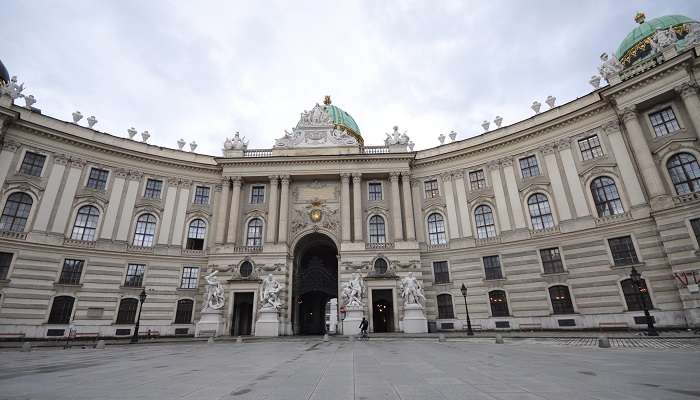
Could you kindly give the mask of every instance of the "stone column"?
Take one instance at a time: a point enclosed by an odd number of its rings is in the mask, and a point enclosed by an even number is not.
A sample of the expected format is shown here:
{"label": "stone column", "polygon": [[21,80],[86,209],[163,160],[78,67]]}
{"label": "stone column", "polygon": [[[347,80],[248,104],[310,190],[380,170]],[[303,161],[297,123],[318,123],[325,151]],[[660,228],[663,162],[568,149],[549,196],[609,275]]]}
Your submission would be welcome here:
{"label": "stone column", "polygon": [[74,198],[78,187],[81,175],[85,162],[81,160],[71,160],[70,167],[66,181],[62,188],[62,190],[60,202],[56,211],[55,217],[51,231],[57,233],[64,233],[68,219],[72,214],[71,212]]}
{"label": "stone column", "polygon": [[676,90],[680,95],[692,122],[696,134],[700,139],[700,98],[698,95],[698,87],[689,83],[684,83],[676,88]]}
{"label": "stone column", "polygon": [[278,191],[279,176],[274,175],[269,177],[270,181],[270,186],[268,206],[268,216],[266,236],[266,242],[272,243],[276,242],[278,210],[279,208],[279,200]]}
{"label": "stone column", "polygon": [[568,220],[572,218],[571,211],[568,202],[566,193],[560,172],[553,144],[548,144],[539,149],[544,156],[545,163],[550,180],[553,192],[553,200],[557,207],[558,213],[560,220]]}
{"label": "stone column", "polygon": [[665,187],[660,175],[658,167],[655,163],[644,133],[641,126],[634,106],[630,106],[622,110],[622,118],[626,129],[630,137],[630,142],[648,192],[652,199],[665,194]]}
{"label": "stone column", "polygon": [[[0,152],[0,188],[4,183],[6,178],[9,173],[12,162],[13,164],[14,155],[20,147],[20,144],[16,142],[8,140],[4,140],[6,141],[2,145],[2,149]],[[0,119],[0,127],[2,126],[2,119]]]}
{"label": "stone column", "polygon": [[454,239],[459,238],[459,228],[457,220],[456,205],[455,206],[454,193],[452,183],[452,173],[443,173],[441,176],[446,204],[447,212],[449,238]]}
{"label": "stone column", "polygon": [[509,218],[508,207],[506,196],[501,179],[500,166],[498,161],[493,161],[486,164],[489,170],[495,198],[498,218],[500,225],[500,231],[506,231],[511,230],[511,226]]}
{"label": "stone column", "polygon": [[399,172],[390,172],[391,190],[392,190],[391,209],[394,241],[403,241],[403,233],[400,200],[399,177]]}
{"label": "stone column", "polygon": [[411,185],[412,198],[414,222],[416,227],[416,239],[420,242],[425,242],[425,232],[423,220],[422,201],[421,182],[413,178],[410,183]]}
{"label": "stone column", "polygon": [[557,148],[560,153],[560,157],[573,201],[576,214],[577,217],[582,217],[590,215],[590,213],[582,187],[573,156],[571,148],[570,138],[565,138],[557,141]]}
{"label": "stone column", "polygon": [[[63,177],[68,160],[64,155],[56,155],[50,172],[47,174],[48,178],[47,184],[41,200],[41,203],[37,211],[33,229],[36,231],[45,232],[47,228],[56,203],[56,197],[62,185]],[[10,154],[6,159],[8,161],[13,160]],[[2,154],[6,155],[4,149]]]}
{"label": "stone column", "polygon": [[404,202],[404,210],[403,208],[405,222],[406,226],[406,240],[412,241],[416,239],[412,200],[410,182],[410,176],[409,172],[403,172],[401,176],[402,180],[402,191]]}
{"label": "stone column", "polygon": [[227,215],[230,198],[230,187],[231,185],[229,177],[224,177],[221,183],[221,194],[219,197],[217,207],[217,217],[216,236],[215,240],[217,244],[222,244],[225,240],[225,235],[228,215]]}
{"label": "stone column", "polygon": [[177,196],[179,179],[175,178],[169,178],[167,190],[165,196],[165,202],[163,216],[160,227],[159,237],[157,243],[160,244],[168,244],[173,218],[175,211],[176,200]]}
{"label": "stone column", "polygon": [[362,208],[361,187],[362,183],[361,173],[352,173],[353,181],[353,228],[354,232],[353,239],[356,242],[361,242],[363,239],[363,232],[362,223],[363,217]]}
{"label": "stone column", "polygon": [[350,215],[350,199],[349,184],[350,174],[346,173],[342,173],[341,176],[341,231],[342,241],[346,242],[351,240],[350,229],[351,220]]}
{"label": "stone column", "polygon": [[516,173],[513,166],[513,159],[509,157],[501,160],[501,164],[503,168],[503,172],[506,183],[506,186],[512,212],[514,225],[516,229],[522,229],[527,227],[524,214],[516,179]]}
{"label": "stone column", "polygon": [[289,193],[290,175],[282,175],[281,178],[280,208],[279,217],[279,235],[278,240],[282,243],[286,243],[287,241],[288,217],[289,205]]}
{"label": "stone column", "polygon": [[645,198],[632,161],[617,121],[613,121],[603,126],[603,129],[607,135],[611,145],[621,176],[624,185],[632,206],[646,204]]}
{"label": "stone column", "polygon": [[471,229],[470,214],[468,207],[468,203],[465,186],[464,175],[462,171],[453,172],[453,179],[454,181],[461,226],[462,230],[462,237],[469,237],[473,236]]}
{"label": "stone column", "polygon": [[233,244],[237,244],[238,222],[239,218],[240,198],[241,188],[242,182],[240,176],[231,177],[232,183],[231,197],[229,215],[229,219],[227,237],[227,243]]}
{"label": "stone column", "polygon": [[185,233],[186,213],[188,205],[190,201],[190,192],[192,181],[190,180],[181,180],[178,195],[177,204],[174,216],[175,216],[171,243],[177,246],[182,246],[183,242],[183,236]]}
{"label": "stone column", "polygon": [[119,210],[124,192],[124,188],[128,174],[127,170],[114,170],[114,178],[112,182],[110,196],[108,206],[105,215],[103,224],[101,229],[100,238],[109,240],[113,238],[115,225],[116,225]]}
{"label": "stone column", "polygon": [[117,240],[122,241],[129,241],[130,244],[132,238],[127,238],[132,221],[135,202],[138,195],[139,184],[143,176],[142,172],[136,171],[129,171],[127,191],[124,197],[119,219],[119,224],[117,234]]}

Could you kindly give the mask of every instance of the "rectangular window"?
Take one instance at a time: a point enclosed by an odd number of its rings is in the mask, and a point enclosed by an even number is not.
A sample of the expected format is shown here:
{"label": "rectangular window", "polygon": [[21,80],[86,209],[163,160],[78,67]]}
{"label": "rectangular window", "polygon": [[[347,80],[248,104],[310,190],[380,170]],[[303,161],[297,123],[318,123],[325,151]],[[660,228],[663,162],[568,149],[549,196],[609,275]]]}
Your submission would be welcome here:
{"label": "rectangular window", "polygon": [[424,185],[426,198],[434,198],[439,197],[438,181],[435,179],[432,180],[424,181]]}
{"label": "rectangular window", "polygon": [[83,267],[84,263],[84,260],[69,259],[65,259],[62,270],[59,280],[58,284],[73,285],[79,285]]}
{"label": "rectangular window", "polygon": [[546,274],[560,273],[564,272],[564,269],[559,248],[540,249],[540,255],[542,262],[545,275]]}
{"label": "rectangular window", "polygon": [[204,205],[209,204],[210,188],[205,186],[197,186],[195,190],[194,200],[194,204]]}
{"label": "rectangular window", "polygon": [[199,267],[184,267],[183,270],[180,288],[185,289],[196,289],[198,281],[198,275]]}
{"label": "rectangular window", "polygon": [[251,192],[250,203],[253,204],[260,204],[264,203],[265,193],[265,187],[263,186],[252,186],[251,188]]}
{"label": "rectangular window", "polygon": [[91,168],[89,177],[87,183],[87,187],[92,188],[98,190],[105,190],[109,173],[107,170],[96,168]]}
{"label": "rectangular window", "polygon": [[639,262],[631,236],[625,236],[623,237],[613,238],[608,240],[614,263],[615,266],[637,264]]}
{"label": "rectangular window", "polygon": [[369,200],[370,201],[381,201],[382,199],[382,184],[378,182],[371,182],[368,184]]}
{"label": "rectangular window", "polygon": [[597,135],[593,135],[586,138],[578,140],[578,144],[584,161],[589,160],[600,157],[604,155],[600,141]]}
{"label": "rectangular window", "polygon": [[479,170],[470,172],[469,174],[469,178],[471,190],[475,190],[482,189],[486,187],[486,182],[483,168]]}
{"label": "rectangular window", "polygon": [[454,318],[454,312],[451,295],[447,294],[442,294],[437,296],[438,310],[438,319],[450,319]]}
{"label": "rectangular window", "polygon": [[129,287],[143,287],[143,280],[145,269],[145,265],[141,264],[129,264],[128,266],[127,273],[125,281],[124,286]]}
{"label": "rectangular window", "polygon": [[13,253],[4,252],[0,252],[0,280],[4,280],[8,278],[9,270],[13,257]]}
{"label": "rectangular window", "polygon": [[20,169],[20,173],[33,176],[41,176],[46,157],[47,156],[27,151],[24,156]]}
{"label": "rectangular window", "polygon": [[449,283],[450,279],[449,274],[448,265],[447,261],[439,261],[433,262],[434,278],[436,284]]}
{"label": "rectangular window", "polygon": [[536,156],[534,155],[527,157],[519,160],[522,176],[523,178],[539,176],[540,173]]}
{"label": "rectangular window", "polygon": [[162,181],[154,179],[148,179],[146,184],[146,188],[144,194],[144,198],[156,199],[160,199],[161,195],[162,187]]}
{"label": "rectangular window", "polygon": [[485,279],[488,280],[503,279],[503,276],[499,256],[487,256],[483,258],[485,275]]}
{"label": "rectangular window", "polygon": [[692,230],[695,237],[696,242],[700,247],[700,218],[698,218],[690,221]]}
{"label": "rectangular window", "polygon": [[675,115],[671,107],[668,107],[660,111],[649,114],[649,117],[656,136],[659,137],[674,133],[680,130],[680,127],[677,120]]}

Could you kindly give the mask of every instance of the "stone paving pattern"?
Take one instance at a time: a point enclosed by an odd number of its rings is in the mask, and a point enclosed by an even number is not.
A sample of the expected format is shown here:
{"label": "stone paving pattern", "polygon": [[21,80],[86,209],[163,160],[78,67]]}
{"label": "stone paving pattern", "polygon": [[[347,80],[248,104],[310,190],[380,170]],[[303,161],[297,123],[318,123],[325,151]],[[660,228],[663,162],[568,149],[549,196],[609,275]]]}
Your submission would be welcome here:
{"label": "stone paving pattern", "polygon": [[[694,348],[651,349],[646,347],[599,349],[587,342],[576,343],[577,338],[554,340],[532,339],[507,339],[505,345],[498,345],[487,339],[437,341],[433,339],[349,341],[333,340],[327,343],[311,337],[307,340],[286,340],[243,343],[227,342],[111,346],[106,349],[37,350],[27,353],[11,350],[0,351],[0,399],[14,400],[65,399],[228,399],[477,399],[527,400],[534,399],[616,399],[700,399],[699,355],[696,339],[681,343],[696,343]],[[632,339],[650,345],[659,340]]]}

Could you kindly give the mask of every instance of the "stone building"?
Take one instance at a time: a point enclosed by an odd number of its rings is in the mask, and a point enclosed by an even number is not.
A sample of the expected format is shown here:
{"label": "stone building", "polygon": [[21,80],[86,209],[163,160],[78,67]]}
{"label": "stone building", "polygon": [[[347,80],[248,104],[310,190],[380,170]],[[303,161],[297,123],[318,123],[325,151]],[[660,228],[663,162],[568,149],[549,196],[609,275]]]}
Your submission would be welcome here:
{"label": "stone building", "polygon": [[[328,99],[303,113],[293,132],[287,132],[269,149],[249,149],[242,137],[227,138],[221,157],[149,145],[145,142],[96,131],[94,118],[84,127],[78,114],[71,123],[43,115],[3,67],[0,124],[2,151],[0,155],[0,335],[33,337],[64,336],[70,327],[85,335],[115,336],[132,334],[139,313],[141,329],[165,335],[194,334],[205,302],[206,276],[215,270],[224,293],[219,334],[256,334],[262,278],[271,274],[280,285],[279,335],[323,332],[328,299],[337,298],[341,285],[357,272],[364,282],[363,309],[373,331],[402,331],[404,308],[399,291],[399,280],[412,272],[424,287],[424,315],[441,330],[464,330],[465,304],[459,287],[465,284],[471,321],[476,329],[568,329],[643,328],[642,300],[649,307],[658,327],[681,328],[700,325],[700,117],[697,77],[700,73],[700,23],[684,16],[667,16],[646,21],[640,14],[638,24],[613,55],[602,55],[600,73],[607,84],[599,88],[601,77],[592,77],[593,91],[558,107],[550,97],[546,112],[536,102],[532,118],[491,130],[474,137],[415,152],[408,136],[395,129],[382,146],[366,146],[356,121]],[[632,266],[642,274],[641,297],[629,279]],[[142,291],[148,295],[143,304],[137,299]]]}

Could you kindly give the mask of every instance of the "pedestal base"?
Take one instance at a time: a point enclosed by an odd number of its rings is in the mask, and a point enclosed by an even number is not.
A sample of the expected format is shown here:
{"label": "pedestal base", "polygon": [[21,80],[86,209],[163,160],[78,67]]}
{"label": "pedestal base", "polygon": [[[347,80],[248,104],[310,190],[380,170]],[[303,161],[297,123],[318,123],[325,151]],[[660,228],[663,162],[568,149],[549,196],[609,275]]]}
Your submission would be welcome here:
{"label": "pedestal base", "polygon": [[346,306],[346,316],[343,322],[343,335],[356,335],[360,333],[360,324],[364,315],[363,312],[363,307],[359,306]]}
{"label": "pedestal base", "polygon": [[279,314],[277,309],[273,308],[268,308],[259,310],[259,317],[256,322],[255,329],[255,336],[275,337],[279,335]]}
{"label": "pedestal base", "polygon": [[402,322],[403,328],[403,333],[427,333],[428,331],[427,319],[424,315],[422,306],[418,304],[409,304],[404,307],[404,317]]}
{"label": "pedestal base", "polygon": [[223,333],[224,322],[223,324],[223,312],[219,310],[208,310],[202,312],[200,320],[196,324],[195,337],[212,337],[221,336]]}

